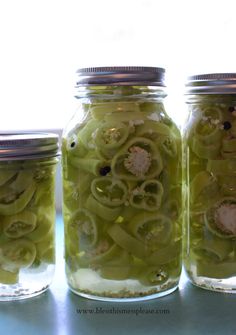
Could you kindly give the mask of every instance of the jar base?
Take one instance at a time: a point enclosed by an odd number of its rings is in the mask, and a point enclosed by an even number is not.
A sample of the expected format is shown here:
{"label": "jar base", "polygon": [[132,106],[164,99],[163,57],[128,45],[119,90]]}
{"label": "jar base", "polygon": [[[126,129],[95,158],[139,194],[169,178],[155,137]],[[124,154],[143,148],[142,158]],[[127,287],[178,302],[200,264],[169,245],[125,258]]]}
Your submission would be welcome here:
{"label": "jar base", "polygon": [[34,297],[39,295],[45,292],[49,287],[49,285],[48,285],[37,291],[33,291],[33,293],[31,290],[22,288],[21,285],[15,285],[10,290],[6,288],[6,285],[1,285],[0,288],[0,290],[3,290],[7,292],[1,295],[0,296],[0,301],[3,302],[7,302],[19,300],[22,300]]}
{"label": "jar base", "polygon": [[236,294],[236,278],[235,276],[227,279],[219,279],[204,277],[198,277],[196,278],[188,273],[188,277],[190,281],[193,285],[203,289],[212,291],[216,292],[229,293]]}
{"label": "jar base", "polygon": [[12,284],[6,284],[0,283],[0,301],[13,301],[26,299],[37,296],[46,291],[49,287],[53,278],[55,265],[51,264],[50,265],[43,263],[40,267],[31,269],[26,269],[21,271],[20,274],[18,283]]}
{"label": "jar base", "polygon": [[172,293],[173,292],[178,289],[178,285],[176,285],[176,286],[164,291],[147,295],[143,296],[137,296],[126,298],[128,297],[123,298],[111,297],[99,296],[83,292],[79,292],[69,286],[70,291],[79,296],[90,299],[91,300],[101,301],[108,302],[134,302],[145,301],[154,299],[162,297]]}

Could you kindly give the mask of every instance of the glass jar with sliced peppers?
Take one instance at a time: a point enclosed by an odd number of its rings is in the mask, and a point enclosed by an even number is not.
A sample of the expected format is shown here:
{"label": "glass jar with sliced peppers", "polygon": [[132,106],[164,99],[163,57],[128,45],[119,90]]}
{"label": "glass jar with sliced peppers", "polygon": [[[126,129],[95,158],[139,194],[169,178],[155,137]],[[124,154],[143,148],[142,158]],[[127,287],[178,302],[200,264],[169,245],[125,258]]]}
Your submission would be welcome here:
{"label": "glass jar with sliced peppers", "polygon": [[164,78],[165,70],[161,68],[143,67],[105,67],[101,68],[87,68],[78,70],[77,94],[78,102],[78,111],[64,130],[62,145],[63,187],[63,210],[65,230],[65,252],[67,280],[71,290],[80,295],[101,300],[126,301],[148,299],[165,295],[172,292],[177,288],[181,270],[181,241],[182,237],[181,216],[181,146],[180,131],[165,111],[164,100],[166,95]]}
{"label": "glass jar with sliced peppers", "polygon": [[184,175],[186,210],[185,216],[186,220],[185,253],[184,262],[188,276],[192,283],[206,289],[224,292],[236,292],[236,88],[236,73],[215,73],[191,76],[186,84],[189,114],[184,133],[184,166],[186,167]]}
{"label": "glass jar with sliced peppers", "polygon": [[45,291],[49,286],[53,277],[55,265],[55,235],[54,231],[55,211],[55,191],[54,193],[56,165],[58,160],[58,137],[56,134],[36,133],[18,133],[16,134],[4,134],[0,135],[0,217],[1,221],[0,226],[0,301],[5,301],[22,299],[31,297],[39,294]]}

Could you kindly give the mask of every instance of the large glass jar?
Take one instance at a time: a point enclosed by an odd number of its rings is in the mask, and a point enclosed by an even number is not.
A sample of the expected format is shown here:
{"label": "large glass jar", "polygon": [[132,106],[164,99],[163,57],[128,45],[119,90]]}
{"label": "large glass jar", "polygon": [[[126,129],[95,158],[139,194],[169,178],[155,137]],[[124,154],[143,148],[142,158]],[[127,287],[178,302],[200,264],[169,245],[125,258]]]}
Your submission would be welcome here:
{"label": "large glass jar", "polygon": [[206,289],[227,292],[236,292],[236,74],[209,74],[190,77],[187,86],[189,116],[185,128],[184,148],[185,184],[186,205],[185,266],[188,275],[192,283]]}
{"label": "large glass jar", "polygon": [[89,298],[118,301],[148,299],[168,294],[177,289],[181,268],[181,141],[179,131],[164,109],[163,99],[166,95],[164,88],[164,69],[147,67],[110,67],[108,68],[87,68],[78,71],[79,78],[77,85],[78,111],[64,131],[62,149],[64,202],[65,246],[66,271],[69,287],[73,292]]}
{"label": "large glass jar", "polygon": [[55,180],[55,169],[57,161],[58,141],[58,136],[53,134],[33,133],[10,134],[0,135],[0,256],[0,301],[16,300],[31,297],[39,294],[46,290],[51,282],[54,271],[55,257],[54,232],[55,210],[54,184]]}

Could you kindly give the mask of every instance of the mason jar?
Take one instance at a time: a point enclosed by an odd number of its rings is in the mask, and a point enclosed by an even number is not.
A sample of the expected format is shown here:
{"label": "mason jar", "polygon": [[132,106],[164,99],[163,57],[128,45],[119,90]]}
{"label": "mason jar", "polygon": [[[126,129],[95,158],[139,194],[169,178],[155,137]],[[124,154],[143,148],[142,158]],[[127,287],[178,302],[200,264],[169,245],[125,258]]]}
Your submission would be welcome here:
{"label": "mason jar", "polygon": [[186,222],[185,247],[185,266],[189,279],[196,285],[206,289],[225,292],[236,292],[236,73],[216,73],[191,76],[187,83],[187,100],[189,112],[188,120],[185,126],[184,145],[185,186]]}
{"label": "mason jar", "polygon": [[58,135],[41,133],[0,134],[0,218],[1,222],[0,227],[0,301],[16,300],[31,297],[41,293],[47,289],[51,282],[54,273],[55,257],[55,236],[54,232],[55,212],[55,196],[54,192],[55,176],[55,170],[57,161],[58,149]]}
{"label": "mason jar", "polygon": [[164,69],[149,67],[99,67],[78,70],[77,92],[78,106],[77,112],[64,130],[62,145],[63,182],[64,198],[63,205],[65,236],[65,255],[67,280],[71,291],[85,297],[103,300],[124,301],[148,299],[165,295],[172,292],[177,288],[181,270],[181,148],[180,132],[165,110],[164,101],[165,96]]}

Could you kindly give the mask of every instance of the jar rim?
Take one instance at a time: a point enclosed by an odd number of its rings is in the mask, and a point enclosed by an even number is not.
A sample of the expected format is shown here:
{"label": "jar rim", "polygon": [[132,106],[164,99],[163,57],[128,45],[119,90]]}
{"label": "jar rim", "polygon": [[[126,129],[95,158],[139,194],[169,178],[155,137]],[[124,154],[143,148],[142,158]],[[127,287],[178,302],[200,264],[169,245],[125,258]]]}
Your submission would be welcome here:
{"label": "jar rim", "polygon": [[206,74],[201,74],[189,76],[187,79],[187,82],[185,86],[186,90],[185,94],[188,95],[211,94],[236,94],[236,73],[210,73]]}
{"label": "jar rim", "polygon": [[161,67],[134,66],[107,66],[105,67],[91,67],[78,69],[77,72],[78,78],[76,83],[76,87],[85,86],[105,85],[114,86],[132,85],[135,86],[156,86],[165,87],[165,69]]}
{"label": "jar rim", "polygon": [[53,157],[59,156],[59,136],[53,133],[33,132],[21,132],[17,133],[8,133],[0,134],[0,161],[7,160],[11,159],[12,160],[29,159],[40,158]]}

